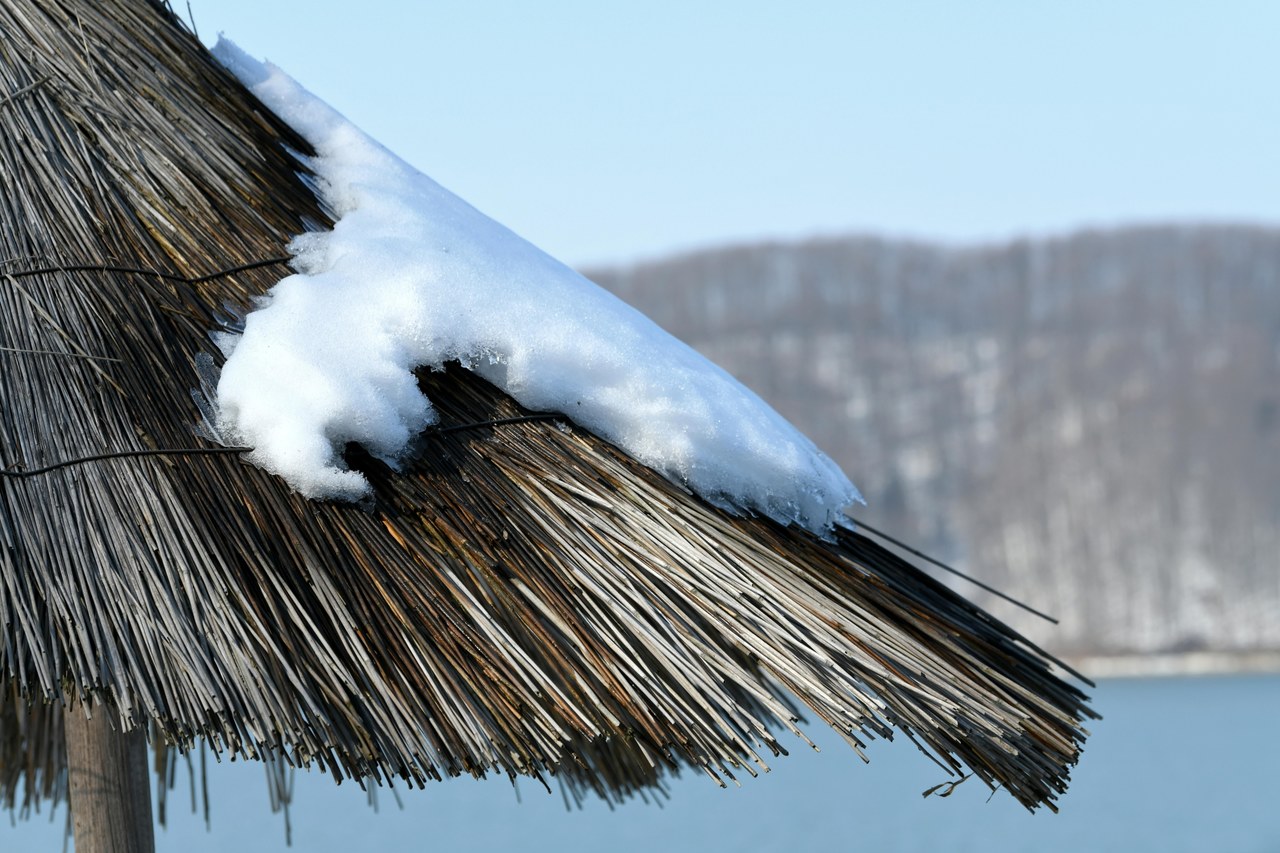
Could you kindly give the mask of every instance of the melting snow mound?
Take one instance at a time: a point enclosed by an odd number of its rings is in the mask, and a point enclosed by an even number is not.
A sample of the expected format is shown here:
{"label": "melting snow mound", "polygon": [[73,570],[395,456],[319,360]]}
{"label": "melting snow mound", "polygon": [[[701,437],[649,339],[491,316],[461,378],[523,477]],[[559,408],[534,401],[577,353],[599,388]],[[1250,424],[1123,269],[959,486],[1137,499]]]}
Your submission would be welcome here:
{"label": "melting snow mound", "polygon": [[253,59],[225,39],[213,51],[258,97],[313,145],[318,155],[310,159],[323,200],[338,217],[332,231],[302,234],[289,245],[297,272],[276,284],[261,307],[247,315],[243,334],[220,341],[229,354],[217,388],[218,430],[254,450],[249,457],[309,498],[355,500],[369,493],[369,482],[343,464],[340,453],[349,441],[392,463],[436,416],[411,371],[457,359],[531,409],[563,413],[638,460],[717,504],[759,513],[821,533],[842,518],[842,510],[862,498],[836,464],[751,391],[638,312],[471,207],[392,154],[276,67]]}

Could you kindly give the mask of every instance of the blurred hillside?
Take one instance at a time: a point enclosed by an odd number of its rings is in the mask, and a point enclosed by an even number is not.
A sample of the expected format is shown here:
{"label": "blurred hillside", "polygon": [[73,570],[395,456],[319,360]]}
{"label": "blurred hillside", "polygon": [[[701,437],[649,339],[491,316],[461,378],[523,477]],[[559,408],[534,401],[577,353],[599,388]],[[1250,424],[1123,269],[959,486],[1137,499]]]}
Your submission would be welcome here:
{"label": "blurred hillside", "polygon": [[1064,654],[1280,650],[1280,346],[1280,230],[1234,227],[1154,227],[1079,234],[1060,239],[964,249],[862,237],[728,248],[619,269],[590,270],[586,273],[727,369],[797,424],[850,473],[870,504],[858,516],[1061,618],[1058,629],[996,603],[996,612]]}

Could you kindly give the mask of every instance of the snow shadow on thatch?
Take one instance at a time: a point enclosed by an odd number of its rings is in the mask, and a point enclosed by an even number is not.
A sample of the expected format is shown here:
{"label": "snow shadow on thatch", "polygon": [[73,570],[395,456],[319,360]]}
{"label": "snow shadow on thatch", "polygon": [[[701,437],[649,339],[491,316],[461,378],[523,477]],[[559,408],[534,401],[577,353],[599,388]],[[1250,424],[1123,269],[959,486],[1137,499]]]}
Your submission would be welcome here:
{"label": "snow shadow on thatch", "polygon": [[293,234],[330,224],[292,153],[309,146],[253,99],[164,8],[153,3],[8,0],[0,6],[0,571],[0,783],[11,807],[22,785],[29,802],[58,796],[62,765],[60,708],[83,700],[130,728],[150,725],[157,743],[188,751],[201,738],[215,750],[318,766],[338,776],[413,782],[492,773],[559,779],[572,794],[620,799],[660,784],[663,774],[691,765],[719,779],[754,773],[783,748],[774,736],[796,727],[792,695],[857,746],[902,732],[958,774],[967,769],[1033,808],[1061,794],[1084,739],[1085,697],[1054,674],[1053,661],[1003,625],[862,535],[839,530],[831,542],[759,518],[729,517],[565,420],[537,418],[463,368],[418,374],[442,416],[413,463],[396,473],[351,447],[347,462],[368,474],[377,495],[373,507],[308,502],[231,450],[197,436],[202,359],[219,359],[208,332],[232,326],[286,270],[283,248]]}

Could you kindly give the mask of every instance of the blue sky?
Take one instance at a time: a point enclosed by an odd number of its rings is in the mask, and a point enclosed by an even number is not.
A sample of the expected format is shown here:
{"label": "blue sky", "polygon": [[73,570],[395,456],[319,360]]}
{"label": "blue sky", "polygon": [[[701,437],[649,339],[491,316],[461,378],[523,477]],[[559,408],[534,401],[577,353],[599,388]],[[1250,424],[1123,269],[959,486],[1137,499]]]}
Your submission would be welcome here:
{"label": "blue sky", "polygon": [[1204,219],[1280,223],[1280,98],[1279,3],[848,2],[738,3],[459,2],[387,3],[191,0],[196,23],[206,42],[222,31],[251,53],[270,58],[421,170],[558,257],[575,264],[624,260],[735,240],[863,231],[967,241],[1136,221]]}

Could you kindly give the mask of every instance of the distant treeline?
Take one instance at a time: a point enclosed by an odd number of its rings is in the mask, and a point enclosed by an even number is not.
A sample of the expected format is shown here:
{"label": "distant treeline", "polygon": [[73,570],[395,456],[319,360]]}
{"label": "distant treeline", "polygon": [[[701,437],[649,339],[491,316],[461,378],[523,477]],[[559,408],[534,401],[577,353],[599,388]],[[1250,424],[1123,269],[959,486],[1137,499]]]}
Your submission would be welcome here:
{"label": "distant treeline", "polygon": [[967,249],[866,237],[741,246],[586,273],[739,377],[798,425],[840,462],[867,496],[866,521],[904,537],[1063,620],[1053,630],[997,603],[996,611],[1065,653],[1280,649],[1280,345],[1280,228],[1207,227],[1137,227]]}

